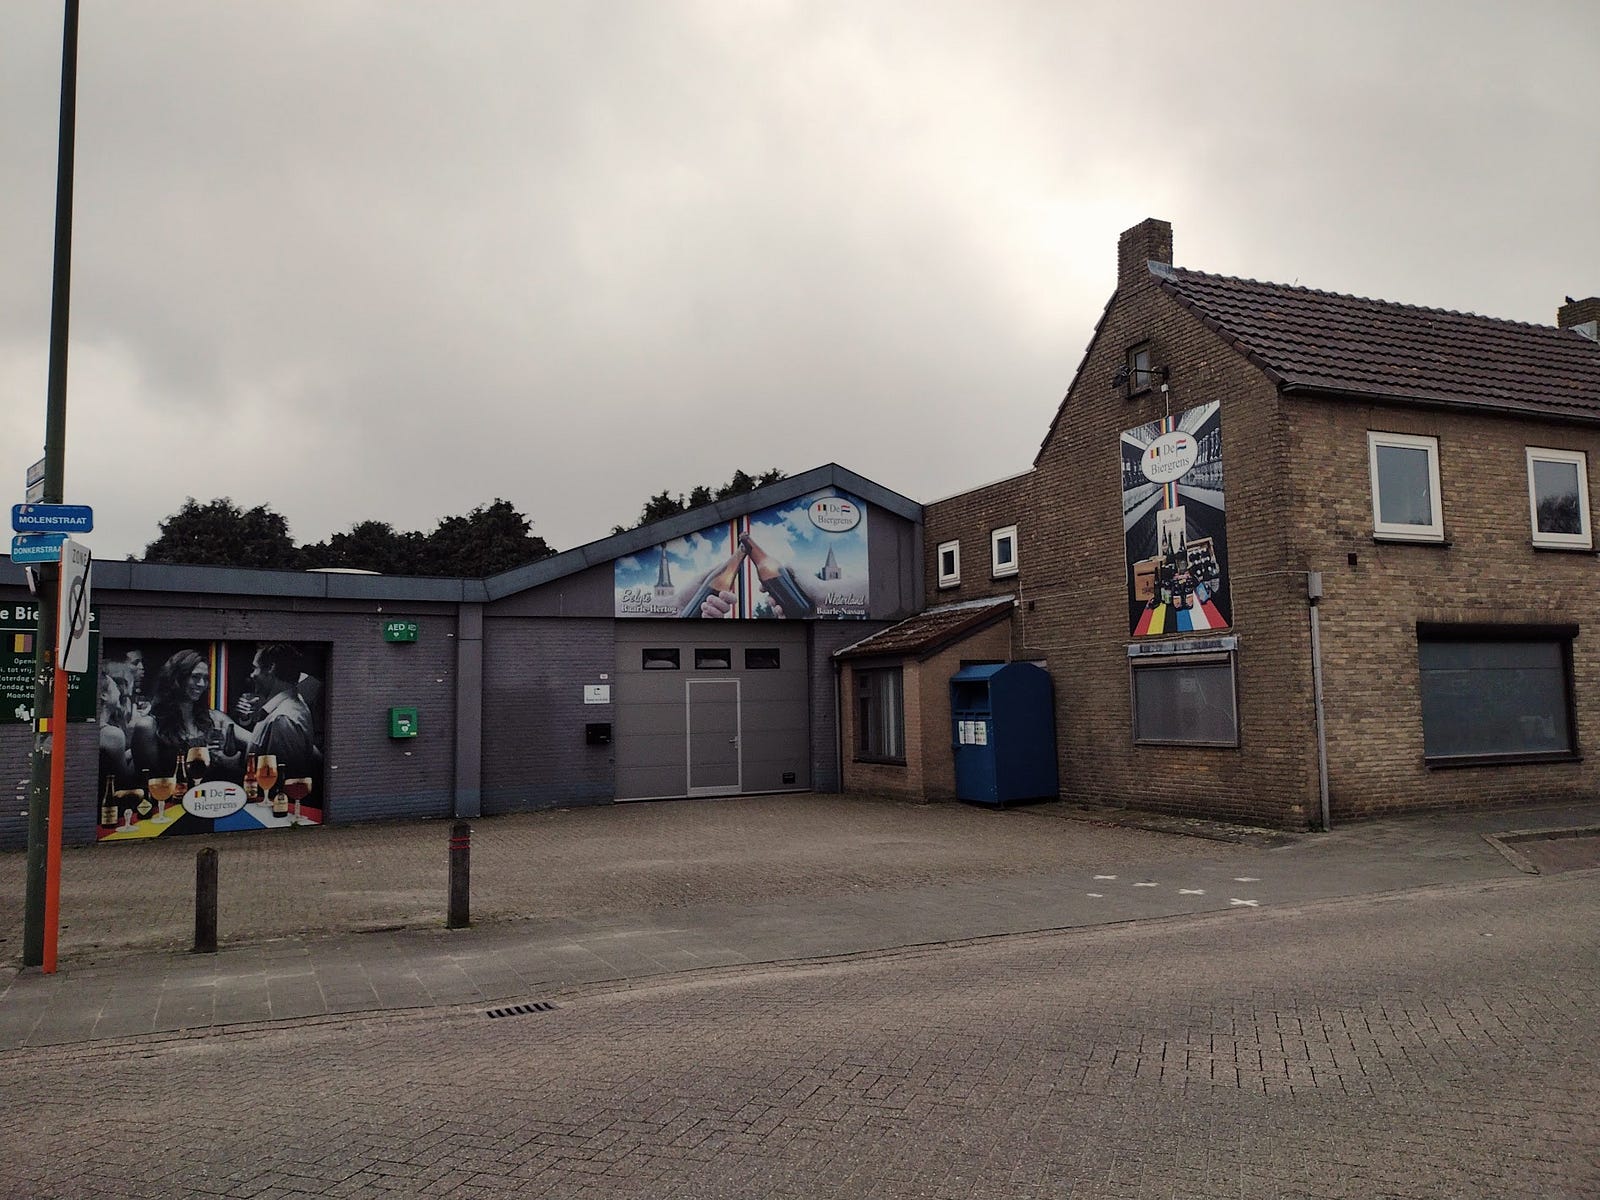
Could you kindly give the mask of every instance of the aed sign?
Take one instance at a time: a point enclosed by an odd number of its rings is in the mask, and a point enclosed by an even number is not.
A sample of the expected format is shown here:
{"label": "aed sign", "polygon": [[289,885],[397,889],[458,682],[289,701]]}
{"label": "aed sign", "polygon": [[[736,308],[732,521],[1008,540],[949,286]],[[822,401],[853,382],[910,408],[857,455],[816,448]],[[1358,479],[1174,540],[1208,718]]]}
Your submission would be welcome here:
{"label": "aed sign", "polygon": [[417,621],[403,620],[391,620],[384,623],[383,628],[383,638],[385,642],[413,642],[417,641],[419,627]]}

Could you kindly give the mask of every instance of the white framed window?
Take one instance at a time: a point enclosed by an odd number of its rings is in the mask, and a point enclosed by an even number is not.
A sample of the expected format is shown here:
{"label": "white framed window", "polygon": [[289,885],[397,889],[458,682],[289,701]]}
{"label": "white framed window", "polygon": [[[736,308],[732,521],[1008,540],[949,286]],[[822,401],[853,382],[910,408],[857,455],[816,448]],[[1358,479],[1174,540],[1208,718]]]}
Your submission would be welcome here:
{"label": "white framed window", "polygon": [[959,541],[949,541],[940,544],[937,549],[938,581],[938,588],[948,588],[957,586],[961,582]]}
{"label": "white framed window", "polygon": [[1532,539],[1535,546],[1591,549],[1593,544],[1589,512],[1585,453],[1528,446],[1526,450]]}
{"label": "white framed window", "polygon": [[1013,525],[993,530],[991,534],[991,545],[992,577],[998,578],[1016,575],[1018,570],[1017,527]]}
{"label": "white framed window", "polygon": [[1390,540],[1404,540],[1441,543],[1445,540],[1442,516],[1438,439],[1433,437],[1369,431],[1368,435],[1375,538]]}

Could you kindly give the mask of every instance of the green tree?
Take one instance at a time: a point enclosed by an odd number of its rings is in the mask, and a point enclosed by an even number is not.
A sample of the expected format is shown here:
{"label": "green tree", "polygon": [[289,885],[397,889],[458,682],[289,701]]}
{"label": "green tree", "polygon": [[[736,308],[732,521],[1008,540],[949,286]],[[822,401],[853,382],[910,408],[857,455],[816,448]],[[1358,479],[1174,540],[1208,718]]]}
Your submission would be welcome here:
{"label": "green tree", "polygon": [[483,577],[511,569],[551,555],[555,552],[543,539],[531,532],[531,522],[505,500],[498,498],[486,506],[480,505],[464,516],[445,517],[427,539],[428,574],[458,577]]}
{"label": "green tree", "polygon": [[222,497],[203,504],[188,496],[180,510],[161,523],[158,537],[145,548],[143,559],[149,562],[269,568],[295,568],[299,558],[285,518],[263,504],[243,511],[229,498]]}
{"label": "green tree", "polygon": [[631,526],[614,525],[612,532],[616,534],[725,499],[747,493],[785,478],[785,473],[775,467],[753,476],[737,469],[728,482],[714,489],[707,485],[696,485],[686,496],[680,492],[675,498],[666,488],[648,498],[637,521]]}
{"label": "green tree", "polygon": [[428,536],[419,532],[399,532],[386,522],[363,521],[355,524],[346,532],[333,534],[327,541],[302,546],[299,559],[306,569],[334,567],[362,569],[387,574],[433,574],[428,558]]}

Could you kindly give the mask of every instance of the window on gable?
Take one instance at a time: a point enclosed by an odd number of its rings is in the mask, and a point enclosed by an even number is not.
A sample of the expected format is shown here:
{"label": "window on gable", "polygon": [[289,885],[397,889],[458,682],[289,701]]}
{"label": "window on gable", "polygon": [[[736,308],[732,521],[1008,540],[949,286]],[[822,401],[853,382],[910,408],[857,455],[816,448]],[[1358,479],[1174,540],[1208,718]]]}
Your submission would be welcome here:
{"label": "window on gable", "polygon": [[957,586],[961,582],[959,541],[948,541],[940,544],[937,551],[938,575],[938,587],[945,588]]}
{"label": "window on gable", "polygon": [[1017,526],[1014,525],[993,530],[991,535],[992,561],[991,575],[995,578],[1017,575],[1018,569]]}
{"label": "window on gable", "polygon": [[1576,752],[1573,718],[1571,640],[1577,628],[1419,626],[1419,675],[1425,759],[1432,764],[1460,765],[1533,758],[1571,758]]}
{"label": "window on gable", "polygon": [[1368,431],[1375,537],[1381,539],[1444,542],[1437,438],[1432,437]]}
{"label": "window on gable", "polygon": [[859,759],[903,763],[905,759],[902,667],[859,669],[855,670],[856,692],[856,751]]}
{"label": "window on gable", "polygon": [[1152,386],[1153,376],[1151,364],[1151,348],[1147,342],[1133,347],[1127,351],[1126,366],[1128,395],[1132,396],[1147,390]]}
{"label": "window on gable", "polygon": [[1533,545],[1544,547],[1592,549],[1592,540],[1589,513],[1585,454],[1578,452],[1530,447],[1526,450]]}

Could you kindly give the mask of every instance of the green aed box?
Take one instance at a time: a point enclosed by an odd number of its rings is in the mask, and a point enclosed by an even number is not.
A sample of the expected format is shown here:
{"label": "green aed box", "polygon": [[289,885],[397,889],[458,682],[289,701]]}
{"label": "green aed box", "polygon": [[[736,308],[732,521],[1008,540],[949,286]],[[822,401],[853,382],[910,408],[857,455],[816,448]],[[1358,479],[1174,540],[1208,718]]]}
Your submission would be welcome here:
{"label": "green aed box", "polygon": [[383,623],[383,641],[393,643],[416,642],[418,637],[418,622],[410,620],[390,620]]}
{"label": "green aed box", "polygon": [[415,706],[408,707],[391,707],[389,711],[389,734],[391,738],[399,739],[417,737],[419,730],[418,711]]}

